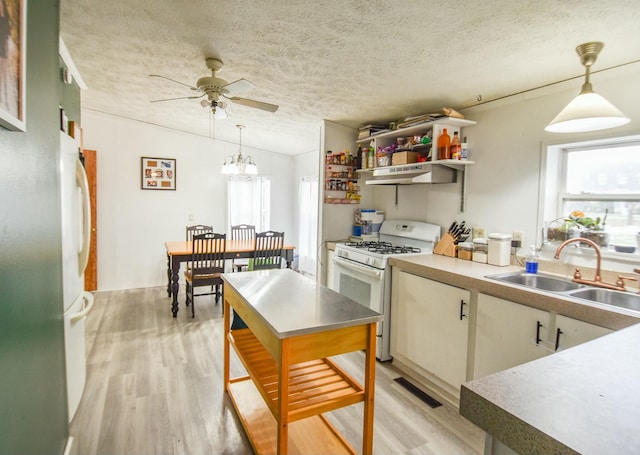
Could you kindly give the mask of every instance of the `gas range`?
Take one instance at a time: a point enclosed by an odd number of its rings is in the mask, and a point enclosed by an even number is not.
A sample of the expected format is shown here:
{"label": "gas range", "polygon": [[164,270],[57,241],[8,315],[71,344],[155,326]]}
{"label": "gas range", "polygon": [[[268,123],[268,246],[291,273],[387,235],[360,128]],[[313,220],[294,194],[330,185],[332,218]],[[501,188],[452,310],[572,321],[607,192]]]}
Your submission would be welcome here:
{"label": "gas range", "polygon": [[387,260],[392,257],[432,253],[434,246],[440,238],[440,226],[422,222],[403,220],[389,220],[383,222],[380,229],[379,241],[371,242],[351,242],[337,243],[331,262],[333,266],[329,287],[334,290],[384,315],[384,319],[377,324],[376,357],[383,362],[391,359],[390,347],[391,268]]}
{"label": "gas range", "polygon": [[353,242],[337,243],[335,250],[335,255],[348,260],[382,270],[386,268],[388,259],[391,257],[400,255],[432,253],[433,247],[440,237],[440,226],[423,222],[404,220],[387,220],[382,223],[379,241]]}

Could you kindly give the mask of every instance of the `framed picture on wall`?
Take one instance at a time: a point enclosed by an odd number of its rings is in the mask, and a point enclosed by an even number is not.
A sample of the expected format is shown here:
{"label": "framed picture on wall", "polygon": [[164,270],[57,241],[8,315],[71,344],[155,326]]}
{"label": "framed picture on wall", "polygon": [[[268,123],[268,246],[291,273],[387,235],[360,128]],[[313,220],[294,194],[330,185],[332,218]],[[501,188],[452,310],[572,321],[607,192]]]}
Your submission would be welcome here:
{"label": "framed picture on wall", "polygon": [[0,0],[0,126],[17,131],[26,131],[26,0]]}
{"label": "framed picture on wall", "polygon": [[141,157],[141,189],[164,190],[176,190],[176,159]]}

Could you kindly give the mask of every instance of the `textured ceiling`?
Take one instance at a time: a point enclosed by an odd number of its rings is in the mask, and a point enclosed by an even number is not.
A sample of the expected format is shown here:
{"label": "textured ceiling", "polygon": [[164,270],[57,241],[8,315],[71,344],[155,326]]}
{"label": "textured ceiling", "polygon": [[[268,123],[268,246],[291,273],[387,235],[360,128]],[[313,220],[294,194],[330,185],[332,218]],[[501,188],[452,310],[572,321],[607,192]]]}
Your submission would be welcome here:
{"label": "textured ceiling", "polygon": [[[602,41],[606,44],[593,70],[602,69],[640,59],[640,10],[637,0],[481,0],[430,1],[426,0],[316,0],[61,0],[61,35],[88,88],[82,94],[82,103],[85,108],[237,143],[236,123],[244,124],[243,144],[291,155],[318,150],[320,120],[325,119],[355,127],[374,122],[388,123],[412,115],[439,111],[444,106],[460,109],[477,104],[479,95],[486,101],[584,74],[574,47],[586,41]],[[150,76],[156,73],[194,86],[198,78],[211,75],[205,64],[205,57],[217,57],[226,64],[218,76],[230,82],[244,77],[258,86],[243,97],[280,105],[275,114],[231,103],[226,120],[216,120],[211,134],[209,112],[193,99],[154,103],[150,100],[193,95],[187,87]],[[575,81],[577,94],[581,81]]]}

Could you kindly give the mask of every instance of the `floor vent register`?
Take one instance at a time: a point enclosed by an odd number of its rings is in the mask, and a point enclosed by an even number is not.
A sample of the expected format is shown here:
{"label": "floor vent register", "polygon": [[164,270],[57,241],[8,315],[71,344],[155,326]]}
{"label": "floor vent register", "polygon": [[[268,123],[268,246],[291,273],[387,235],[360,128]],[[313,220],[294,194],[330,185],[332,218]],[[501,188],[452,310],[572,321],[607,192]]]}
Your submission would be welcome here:
{"label": "floor vent register", "polygon": [[441,403],[420,389],[403,377],[399,377],[393,380],[410,392],[415,396],[432,408],[436,408],[442,405]]}

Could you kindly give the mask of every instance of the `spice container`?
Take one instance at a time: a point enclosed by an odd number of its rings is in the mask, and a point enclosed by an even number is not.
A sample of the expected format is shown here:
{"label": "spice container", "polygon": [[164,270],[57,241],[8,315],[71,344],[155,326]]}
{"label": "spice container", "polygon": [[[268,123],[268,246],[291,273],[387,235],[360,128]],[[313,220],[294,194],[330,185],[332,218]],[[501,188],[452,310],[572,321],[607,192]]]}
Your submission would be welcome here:
{"label": "spice container", "polygon": [[473,240],[473,252],[472,259],[474,262],[487,263],[488,255],[488,242],[486,238],[477,238]]}
{"label": "spice container", "polygon": [[493,233],[489,234],[488,249],[488,263],[492,265],[503,266],[511,265],[510,264],[511,242],[512,236],[509,234]]}
{"label": "spice container", "polygon": [[458,244],[458,257],[459,259],[468,260],[472,260],[473,252],[473,246],[474,246],[472,242],[462,242]]}

